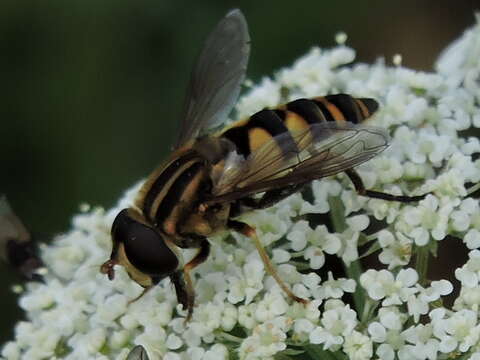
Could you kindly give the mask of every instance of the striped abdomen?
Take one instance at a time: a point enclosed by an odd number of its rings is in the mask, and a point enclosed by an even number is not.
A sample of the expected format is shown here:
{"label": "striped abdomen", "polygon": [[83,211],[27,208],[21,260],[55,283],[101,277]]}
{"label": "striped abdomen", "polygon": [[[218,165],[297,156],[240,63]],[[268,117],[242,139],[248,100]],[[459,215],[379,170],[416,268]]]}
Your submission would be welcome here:
{"label": "striped abdomen", "polygon": [[265,109],[258,112],[253,115],[248,119],[236,123],[222,133],[221,136],[227,138],[235,144],[238,150],[242,155],[247,156],[272,138],[285,132],[300,130],[308,128],[310,124],[333,121],[341,122],[346,121],[356,124],[361,122],[370,117],[378,108],[378,104],[375,100],[367,98],[354,98],[346,94],[338,94],[322,97],[318,97],[310,99],[299,99],[273,109]]}

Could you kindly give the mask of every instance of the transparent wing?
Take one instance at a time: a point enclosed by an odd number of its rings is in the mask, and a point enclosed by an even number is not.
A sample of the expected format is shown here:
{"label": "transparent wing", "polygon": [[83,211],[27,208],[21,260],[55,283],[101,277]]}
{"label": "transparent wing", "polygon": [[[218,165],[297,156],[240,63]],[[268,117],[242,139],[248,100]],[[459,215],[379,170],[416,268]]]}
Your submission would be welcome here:
{"label": "transparent wing", "polygon": [[20,244],[30,242],[30,234],[21,221],[13,211],[5,195],[0,195],[0,259],[4,261],[9,261],[7,254],[7,244],[11,241]]}
{"label": "transparent wing", "polygon": [[308,128],[300,131],[283,133],[265,144],[243,161],[239,161],[238,156],[234,157],[230,167],[228,163],[223,174],[214,185],[213,198],[208,202],[227,202],[253,194],[295,184],[299,184],[335,174],[356,166],[374,157],[388,146],[389,137],[383,129],[348,123],[321,123],[312,125]]}
{"label": "transparent wing", "polygon": [[149,358],[146,351],[143,346],[139,345],[137,345],[132,349],[128,355],[126,360],[149,360]]}
{"label": "transparent wing", "polygon": [[239,95],[241,84],[244,80],[250,51],[250,40],[246,20],[240,10],[234,9],[226,15],[209,35],[201,52],[192,73],[186,96],[180,131],[174,147],[177,148],[186,142],[202,133],[207,129],[213,128],[226,118],[231,111]]}

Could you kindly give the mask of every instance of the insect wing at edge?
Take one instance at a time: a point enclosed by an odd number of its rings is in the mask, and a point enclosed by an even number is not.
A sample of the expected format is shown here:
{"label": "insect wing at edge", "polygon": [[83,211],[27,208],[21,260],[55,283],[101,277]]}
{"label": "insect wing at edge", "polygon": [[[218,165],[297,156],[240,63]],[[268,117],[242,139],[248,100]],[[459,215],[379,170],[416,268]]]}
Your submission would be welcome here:
{"label": "insect wing at edge", "polygon": [[276,188],[299,184],[335,174],[354,167],[376,156],[388,146],[389,137],[384,129],[369,126],[334,122],[313,124],[304,130],[285,132],[275,137],[251,154],[243,161],[237,157],[233,157],[231,163],[225,166],[225,171],[214,186],[213,197],[209,202],[214,203],[232,201],[246,196]]}
{"label": "insect wing at edge", "polygon": [[16,269],[19,274],[26,279],[31,280],[41,281],[41,276],[35,271],[44,265],[37,253],[37,247],[30,234],[22,222],[14,212],[11,207],[7,199],[4,195],[0,195],[0,259]]}
{"label": "insect wing at edge", "polygon": [[20,244],[26,243],[30,241],[30,234],[23,224],[13,211],[5,195],[0,195],[0,259],[9,263],[7,252],[7,244],[11,241],[15,241]]}
{"label": "insect wing at edge", "polygon": [[192,72],[186,95],[183,115],[181,121],[180,131],[175,144],[176,149],[189,140],[198,136],[207,130],[212,128],[223,122],[231,111],[238,97],[241,85],[244,80],[250,51],[250,40],[246,20],[240,10],[234,9],[224,17],[208,37]]}

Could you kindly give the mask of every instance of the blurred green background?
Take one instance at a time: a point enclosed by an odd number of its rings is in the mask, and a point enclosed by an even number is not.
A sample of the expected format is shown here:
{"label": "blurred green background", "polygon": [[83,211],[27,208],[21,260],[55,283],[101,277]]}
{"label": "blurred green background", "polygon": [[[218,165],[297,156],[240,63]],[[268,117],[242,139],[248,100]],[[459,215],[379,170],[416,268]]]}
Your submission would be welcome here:
{"label": "blurred green background", "polygon": [[[46,241],[53,235],[67,230],[71,216],[76,213],[81,202],[111,207],[124,190],[143,177],[165,157],[173,140],[185,88],[194,58],[207,34],[230,8],[241,7],[250,25],[252,52],[248,76],[255,81],[279,68],[290,64],[314,45],[325,47],[334,45],[334,34],[344,30],[349,36],[347,44],[357,49],[358,61],[371,61],[383,54],[389,63],[395,53],[403,54],[403,65],[416,69],[429,70],[440,51],[474,22],[474,6],[480,7],[478,0],[370,1],[255,1],[77,0],[1,0],[0,5],[0,82],[3,89],[1,98],[0,191],[7,194],[14,208],[37,237]],[[10,289],[19,279],[1,264],[0,275],[2,282],[0,344],[12,337],[14,323],[23,316]]]}

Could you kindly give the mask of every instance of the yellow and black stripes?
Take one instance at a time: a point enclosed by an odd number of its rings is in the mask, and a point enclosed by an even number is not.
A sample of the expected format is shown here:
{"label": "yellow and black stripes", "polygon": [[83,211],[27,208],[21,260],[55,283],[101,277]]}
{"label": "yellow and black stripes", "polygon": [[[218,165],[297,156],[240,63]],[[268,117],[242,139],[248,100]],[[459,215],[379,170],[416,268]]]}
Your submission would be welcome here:
{"label": "yellow and black stripes", "polygon": [[[234,143],[238,152],[246,157],[267,142],[281,134],[306,129],[312,124],[326,122],[350,122],[356,124],[362,122],[373,114],[378,108],[378,104],[375,100],[367,98],[354,98],[346,94],[338,94],[308,99],[299,99],[288,103],[275,109],[265,109],[258,112],[245,121],[238,122],[225,131],[221,135]],[[291,149],[287,135],[283,135],[282,140],[282,148]]]}
{"label": "yellow and black stripes", "polygon": [[173,235],[176,231],[177,222],[182,220],[183,212],[196,202],[201,192],[197,191],[203,186],[208,185],[205,170],[205,161],[199,157],[195,151],[190,151],[169,164],[155,177],[155,179],[145,191],[144,199],[141,208],[144,215],[151,223],[158,224],[163,227],[163,231]]}
{"label": "yellow and black stripes", "polygon": [[278,114],[277,110],[264,109],[251,116],[248,121],[238,126],[234,126],[221,135],[234,143],[239,153],[246,156],[257,149],[272,138],[281,134],[285,133],[289,130],[286,126],[283,119]]}
{"label": "yellow and black stripes", "polygon": [[343,118],[347,121],[354,123],[359,123],[368,118],[378,109],[378,104],[375,100],[367,98],[354,98],[346,94],[339,94],[335,95],[330,95],[323,97],[319,97],[312,99],[318,104],[319,102],[325,105],[333,116],[334,120],[338,121]]}
{"label": "yellow and black stripes", "polygon": [[183,223],[193,210],[192,206],[197,203],[199,198],[205,191],[202,187],[207,181],[204,163],[199,161],[194,163],[187,169],[181,173],[171,187],[158,208],[155,218],[156,222],[162,226],[165,233],[169,235],[175,235],[177,232],[177,226]]}

